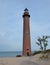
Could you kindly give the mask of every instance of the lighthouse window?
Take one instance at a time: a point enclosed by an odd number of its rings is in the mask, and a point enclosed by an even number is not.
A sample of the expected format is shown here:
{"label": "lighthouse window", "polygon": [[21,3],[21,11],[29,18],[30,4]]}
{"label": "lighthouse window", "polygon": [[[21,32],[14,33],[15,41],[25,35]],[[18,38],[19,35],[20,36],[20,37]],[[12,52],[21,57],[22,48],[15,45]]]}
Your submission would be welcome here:
{"label": "lighthouse window", "polygon": [[28,48],[27,50],[29,50]]}

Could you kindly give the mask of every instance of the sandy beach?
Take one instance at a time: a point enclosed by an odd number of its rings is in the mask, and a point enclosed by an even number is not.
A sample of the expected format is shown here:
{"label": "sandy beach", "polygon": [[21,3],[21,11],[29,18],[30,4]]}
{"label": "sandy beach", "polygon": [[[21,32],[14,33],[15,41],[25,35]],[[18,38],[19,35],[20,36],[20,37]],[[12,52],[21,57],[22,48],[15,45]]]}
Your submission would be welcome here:
{"label": "sandy beach", "polygon": [[50,65],[50,59],[48,60],[39,60],[39,58],[40,54],[38,55],[27,57],[13,57],[9,58],[11,57],[7,58],[9,57],[4,58],[0,58],[0,65]]}

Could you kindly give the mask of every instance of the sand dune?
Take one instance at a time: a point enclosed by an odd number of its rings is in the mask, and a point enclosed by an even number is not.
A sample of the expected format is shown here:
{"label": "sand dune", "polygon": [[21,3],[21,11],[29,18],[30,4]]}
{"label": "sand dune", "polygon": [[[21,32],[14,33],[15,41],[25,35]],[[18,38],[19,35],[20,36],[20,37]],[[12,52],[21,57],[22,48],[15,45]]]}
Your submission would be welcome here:
{"label": "sand dune", "polygon": [[39,60],[40,54],[37,55],[28,57],[20,57],[19,58],[17,57],[12,58],[14,57],[11,58],[7,58],[9,57],[5,58],[0,58],[0,65],[50,65],[50,59],[48,60]]}

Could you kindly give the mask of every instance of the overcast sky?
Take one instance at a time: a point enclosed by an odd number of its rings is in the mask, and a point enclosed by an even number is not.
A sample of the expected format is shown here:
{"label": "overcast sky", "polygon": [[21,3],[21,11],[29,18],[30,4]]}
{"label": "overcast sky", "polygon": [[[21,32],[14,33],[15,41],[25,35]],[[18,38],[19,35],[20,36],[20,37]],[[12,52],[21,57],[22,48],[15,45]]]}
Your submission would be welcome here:
{"label": "overcast sky", "polygon": [[[0,51],[22,51],[23,39],[23,20],[22,16],[25,8],[28,8],[29,9],[30,17],[31,15],[30,20],[30,31],[31,35],[30,33],[31,37],[31,49],[34,51],[40,48],[36,45],[37,38],[42,36],[43,35],[50,35],[50,0],[0,0]],[[50,39],[48,40],[49,42],[48,43],[48,47],[46,48],[50,48]]]}

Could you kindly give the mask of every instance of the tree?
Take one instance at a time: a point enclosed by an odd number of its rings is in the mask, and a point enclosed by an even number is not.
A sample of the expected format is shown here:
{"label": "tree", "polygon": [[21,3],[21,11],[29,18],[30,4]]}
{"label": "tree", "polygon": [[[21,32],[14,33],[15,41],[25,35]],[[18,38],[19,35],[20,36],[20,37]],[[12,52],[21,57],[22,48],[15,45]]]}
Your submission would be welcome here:
{"label": "tree", "polygon": [[38,38],[36,43],[39,47],[40,45],[40,49],[45,52],[46,50],[46,48],[48,44],[47,38],[49,37],[46,36],[42,36],[42,38],[40,37]]}
{"label": "tree", "polygon": [[39,37],[37,40],[36,44],[41,47],[39,48],[43,51],[42,41],[40,40],[43,40]]}
{"label": "tree", "polygon": [[43,49],[44,53],[46,50],[46,48],[48,44],[47,38],[48,37],[44,36],[42,37]]}
{"label": "tree", "polygon": [[46,48],[48,44],[48,38],[50,38],[50,36],[41,36],[43,37],[39,37],[37,40],[36,44],[39,46],[40,46],[40,48],[43,52],[41,57],[39,58],[42,59],[49,59],[49,56],[47,52],[46,53]]}

